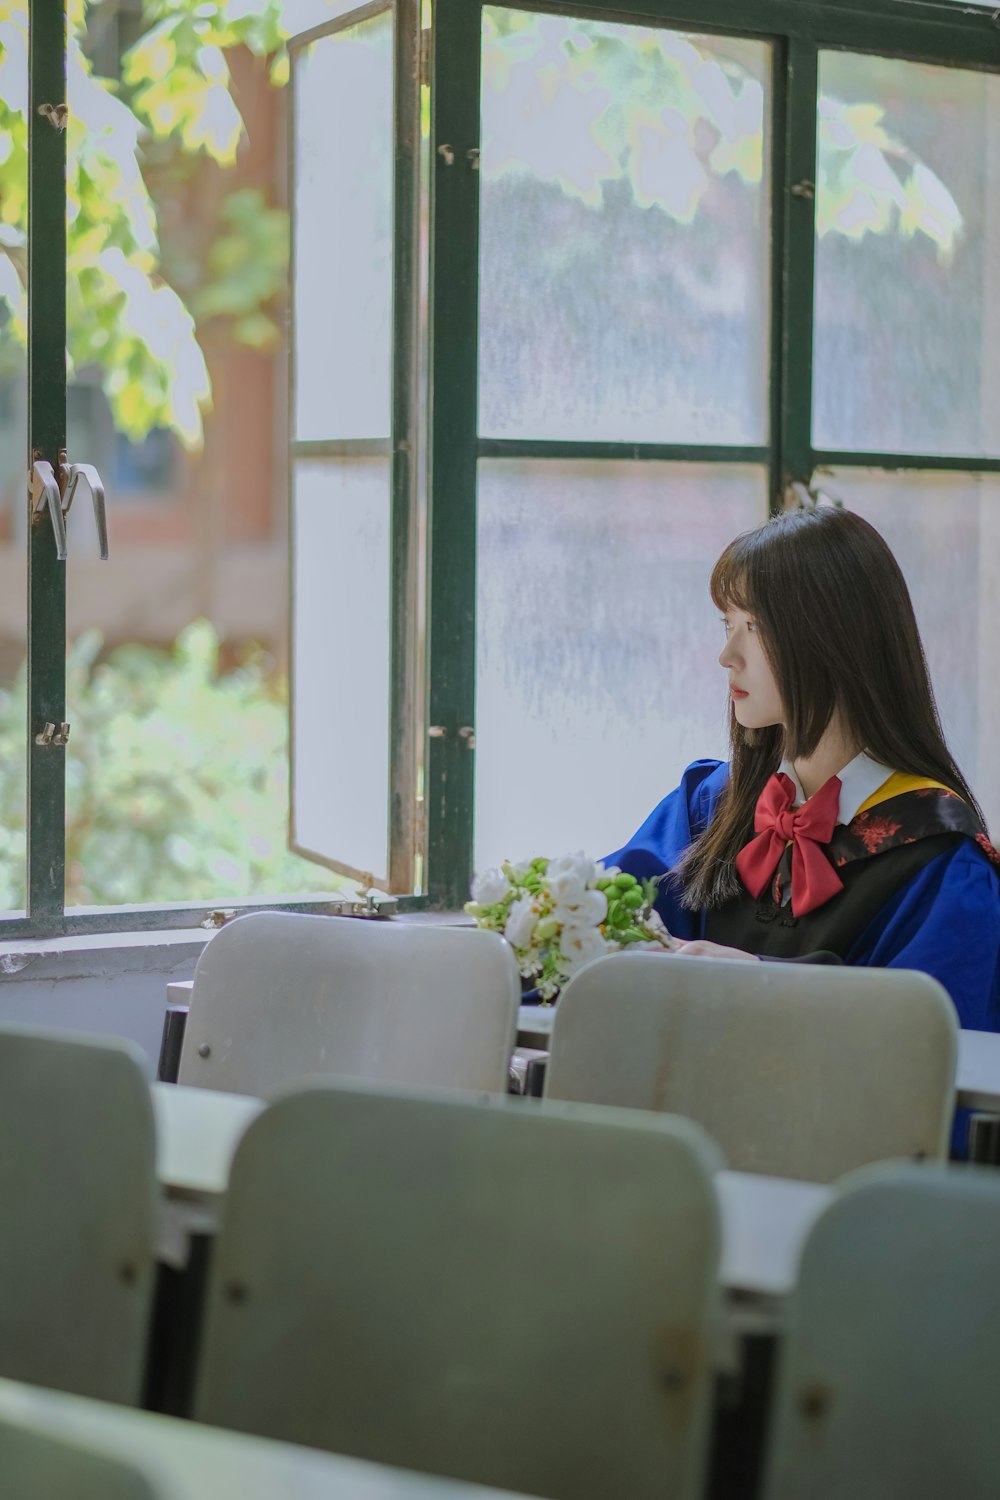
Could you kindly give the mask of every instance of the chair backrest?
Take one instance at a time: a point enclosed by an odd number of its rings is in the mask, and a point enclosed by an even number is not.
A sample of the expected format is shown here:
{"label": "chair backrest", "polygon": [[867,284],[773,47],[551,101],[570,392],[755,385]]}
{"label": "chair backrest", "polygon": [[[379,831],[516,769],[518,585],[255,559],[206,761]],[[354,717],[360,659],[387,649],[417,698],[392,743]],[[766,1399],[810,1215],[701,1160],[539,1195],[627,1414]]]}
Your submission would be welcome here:
{"label": "chair backrest", "polygon": [[512,950],[498,935],[484,931],[265,911],[245,916],[224,927],[206,947],[197,965],[178,1078],[180,1083],[255,1095],[277,1085],[314,1076],[335,1075],[435,1086],[504,1092],[516,1033],[520,980]]}
{"label": "chair backrest", "polygon": [[80,1447],[60,1437],[18,1426],[7,1421],[0,1421],[0,1459],[3,1493],[12,1500],[157,1500],[163,1493],[153,1487],[148,1479],[128,1462]]}
{"label": "chair backrest", "polygon": [[152,1289],[155,1210],[154,1127],[149,1091],[138,1050],[126,1043],[8,1027],[0,1029],[0,1375],[124,1403],[136,1403],[140,1398]]}
{"label": "chair backrest", "polygon": [[569,1106],[550,1112],[523,1100],[392,1096],[359,1086],[326,1086],[281,1099],[251,1125],[236,1153],[207,1300],[204,1349],[194,1409],[200,1420],[414,1469],[562,1500],[681,1500],[699,1494],[707,1436],[709,1361],[719,1245],[717,1209],[710,1176],[719,1154],[689,1123]]}
{"label": "chair backrest", "polygon": [[929,976],[917,972],[683,958],[626,953],[595,960],[572,979],[557,1003],[545,1096],[668,1111],[697,1121],[717,1141],[733,1169],[826,1182],[858,1166],[888,1157],[943,1158],[953,1109],[958,1020],[945,990]]}
{"label": "chair backrest", "polygon": [[1000,1429],[996,1409],[996,1383],[1000,1360],[1000,1297],[996,1296],[1000,1237],[1000,1178],[993,1169],[898,1166],[868,1169],[817,1221],[804,1248],[797,1287],[788,1308],[787,1331],[779,1369],[767,1461],[766,1500],[893,1500],[935,1500],[958,1494],[965,1500],[995,1500],[1000,1484]]}

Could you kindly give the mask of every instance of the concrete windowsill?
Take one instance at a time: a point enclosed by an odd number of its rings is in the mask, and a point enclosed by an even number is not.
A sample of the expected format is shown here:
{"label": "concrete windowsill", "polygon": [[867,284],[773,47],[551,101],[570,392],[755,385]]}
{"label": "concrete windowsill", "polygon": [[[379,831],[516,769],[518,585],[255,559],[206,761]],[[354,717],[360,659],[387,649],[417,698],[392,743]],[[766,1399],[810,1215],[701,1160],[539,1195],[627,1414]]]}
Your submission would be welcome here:
{"label": "concrete windowsill", "polygon": [[[217,930],[198,927],[150,931],[80,934],[34,939],[20,939],[0,944],[0,983],[21,977],[32,980],[94,977],[113,974],[160,972],[170,973],[181,968],[190,968]],[[393,923],[419,926],[474,925],[462,911],[402,913],[390,919]],[[336,920],[364,920],[359,918],[343,917]]]}

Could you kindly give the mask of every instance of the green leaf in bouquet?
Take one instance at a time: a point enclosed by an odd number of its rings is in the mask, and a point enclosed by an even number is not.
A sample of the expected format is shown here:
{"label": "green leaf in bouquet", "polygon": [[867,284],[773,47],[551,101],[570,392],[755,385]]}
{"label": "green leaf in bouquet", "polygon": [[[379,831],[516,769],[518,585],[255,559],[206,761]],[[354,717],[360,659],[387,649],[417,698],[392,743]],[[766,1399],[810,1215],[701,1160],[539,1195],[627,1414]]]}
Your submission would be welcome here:
{"label": "green leaf in bouquet", "polygon": [[634,927],[629,927],[616,933],[616,940],[623,945],[627,945],[650,940],[647,934]]}

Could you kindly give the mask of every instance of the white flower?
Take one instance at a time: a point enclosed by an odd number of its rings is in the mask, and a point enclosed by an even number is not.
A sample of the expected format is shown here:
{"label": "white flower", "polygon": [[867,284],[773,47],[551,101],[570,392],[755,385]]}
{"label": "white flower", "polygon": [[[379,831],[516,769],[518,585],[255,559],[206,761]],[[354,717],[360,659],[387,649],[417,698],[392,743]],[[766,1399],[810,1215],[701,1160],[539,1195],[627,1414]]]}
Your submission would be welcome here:
{"label": "white flower", "polygon": [[500,869],[494,868],[481,872],[475,879],[472,886],[472,900],[482,906],[491,906],[502,900],[510,888],[506,877]]}
{"label": "white flower", "polygon": [[585,890],[579,902],[572,904],[562,901],[558,902],[551,915],[563,926],[598,926],[606,918],[608,903],[604,891]]}
{"label": "white flower", "polygon": [[564,967],[567,975],[571,975],[585,964],[609,951],[609,946],[596,927],[569,926],[564,928],[560,941],[560,947],[564,960]]}
{"label": "white flower", "polygon": [[504,935],[514,948],[526,948],[531,944],[537,919],[531,896],[525,895],[512,904],[508,913],[504,931]]}
{"label": "white flower", "polygon": [[557,906],[571,908],[576,907],[583,899],[587,891],[586,882],[574,870],[560,870],[554,875],[548,873],[547,884]]}
{"label": "white flower", "polygon": [[564,875],[573,875],[583,887],[592,886],[601,871],[592,859],[581,851],[574,854],[565,855],[549,861],[547,876],[550,883],[554,878]]}

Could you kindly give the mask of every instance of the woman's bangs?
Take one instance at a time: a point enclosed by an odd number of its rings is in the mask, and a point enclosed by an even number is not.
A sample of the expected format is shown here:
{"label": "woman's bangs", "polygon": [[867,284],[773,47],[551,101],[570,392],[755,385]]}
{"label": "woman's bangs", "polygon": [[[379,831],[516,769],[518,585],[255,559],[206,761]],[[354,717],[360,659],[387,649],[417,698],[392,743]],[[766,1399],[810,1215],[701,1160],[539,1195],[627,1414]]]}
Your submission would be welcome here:
{"label": "woman's bangs", "polygon": [[715,564],[710,581],[710,591],[713,602],[720,611],[737,610],[750,614],[755,613],[756,603],[750,577],[749,559],[744,548],[740,545],[744,538],[736,538],[726,549]]}

